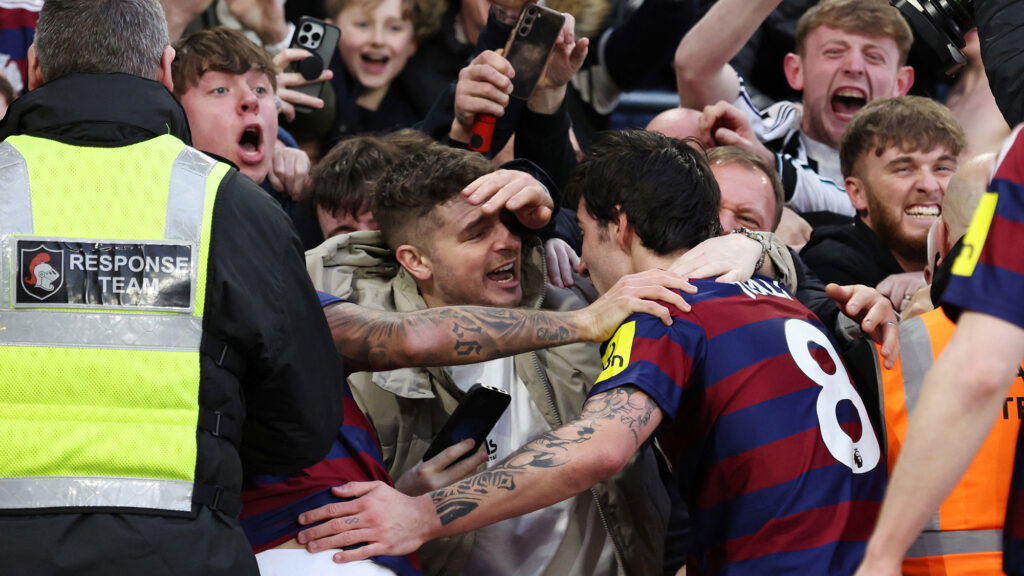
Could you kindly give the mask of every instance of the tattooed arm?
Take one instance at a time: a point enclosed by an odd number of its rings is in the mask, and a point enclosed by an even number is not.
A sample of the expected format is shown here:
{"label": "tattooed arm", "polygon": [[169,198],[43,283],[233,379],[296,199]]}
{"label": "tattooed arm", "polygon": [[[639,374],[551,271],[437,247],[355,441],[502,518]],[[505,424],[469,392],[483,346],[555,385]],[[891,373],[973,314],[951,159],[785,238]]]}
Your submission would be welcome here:
{"label": "tattooed arm", "polygon": [[654,315],[671,325],[669,311],[655,301],[660,300],[674,305],[684,311],[690,308],[673,288],[693,292],[694,288],[682,277],[660,270],[652,270],[624,277],[603,296],[586,308],[569,312],[561,312],[469,306],[436,308],[408,313],[398,313],[373,310],[349,303],[331,305],[324,309],[338,351],[346,360],[350,370],[384,370],[412,366],[444,366],[479,362],[535,349],[582,341],[600,342],[610,337],[621,322],[632,313],[640,312]]}
{"label": "tattooed arm", "polygon": [[630,385],[595,395],[588,400],[580,417],[575,421],[535,439],[494,467],[450,486],[416,498],[404,496],[381,482],[347,484],[334,489],[335,495],[356,500],[331,504],[299,515],[300,524],[327,521],[300,532],[298,539],[311,552],[365,542],[367,546],[334,554],[335,561],[346,562],[378,555],[400,555],[415,551],[424,541],[467,531],[544,507],[572,496],[617,473],[628,463],[633,454],[658,426],[663,414],[647,394]]}

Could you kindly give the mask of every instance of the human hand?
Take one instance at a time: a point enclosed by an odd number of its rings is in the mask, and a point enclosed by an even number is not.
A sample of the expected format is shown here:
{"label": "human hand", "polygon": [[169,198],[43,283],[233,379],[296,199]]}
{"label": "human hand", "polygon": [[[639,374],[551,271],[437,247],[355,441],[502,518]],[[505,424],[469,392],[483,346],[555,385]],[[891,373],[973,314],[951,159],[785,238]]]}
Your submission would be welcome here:
{"label": "human hand", "polygon": [[798,252],[809,240],[813,229],[809,223],[793,210],[784,206],[779,224],[774,232],[787,246]]}
{"label": "human hand", "polygon": [[548,278],[550,283],[561,288],[568,288],[574,285],[573,271],[577,269],[580,262],[580,258],[569,244],[560,238],[551,238],[544,243],[545,261],[548,273]]}
{"label": "human hand", "polygon": [[427,461],[421,461],[401,475],[395,482],[395,487],[399,492],[411,496],[418,496],[449,485],[470,475],[482,464],[487,461],[487,450],[479,450],[460,462],[455,461],[475,448],[473,438],[468,438],[460,442],[450,446]]}
{"label": "human hand", "polygon": [[915,292],[927,285],[925,280],[923,271],[916,272],[908,272],[890,275],[877,284],[877,290],[889,299],[895,308],[901,312],[911,301]]}
{"label": "human hand", "polygon": [[691,307],[676,290],[681,290],[688,293],[696,293],[697,289],[684,278],[668,271],[654,269],[624,276],[594,302],[585,308],[572,312],[579,320],[580,333],[586,341],[602,342],[611,337],[622,322],[632,313],[644,313],[656,316],[666,325],[672,325],[671,313],[661,302],[674,306],[684,312],[688,312]]}
{"label": "human hand", "polygon": [[564,99],[567,85],[583,64],[588,52],[589,42],[587,38],[576,39],[574,31],[574,17],[566,12],[563,27],[550,54],[544,69],[527,103],[529,109],[540,114],[552,114],[558,111]]}
{"label": "human hand", "polygon": [[762,251],[762,246],[758,241],[741,234],[728,234],[705,240],[679,258],[670,266],[669,270],[686,278],[710,278],[715,277],[717,282],[735,282],[747,280],[756,273],[755,267]]}
{"label": "human hand", "polygon": [[287,147],[279,144],[275,146],[272,162],[272,167],[268,175],[269,180],[275,191],[287,193],[292,200],[297,202],[305,199],[312,188],[312,180],[310,176],[311,163],[307,154],[300,149]]}
{"label": "human hand", "polygon": [[454,141],[469,142],[471,129],[477,114],[487,114],[498,117],[503,115],[508,104],[512,87],[512,79],[515,73],[510,63],[498,52],[488,50],[479,54],[466,66],[460,70],[455,92],[454,115],[450,136]]}
{"label": "human hand", "polygon": [[719,101],[718,103],[705,107],[698,122],[698,127],[702,141],[711,143],[715,146],[733,145],[758,155],[770,165],[774,165],[774,154],[763,145],[757,137],[746,114],[730,103],[725,101]]}
{"label": "human hand", "polygon": [[440,528],[440,522],[429,495],[414,497],[406,496],[381,481],[371,482],[354,482],[332,488],[332,494],[344,498],[356,498],[348,501],[332,503],[300,514],[298,523],[305,525],[323,521],[323,523],[300,531],[296,538],[311,553],[366,542],[366,546],[347,551],[339,550],[332,558],[337,563],[366,559],[377,555],[398,556],[412,553],[430,538],[431,532]]}
{"label": "human hand", "polygon": [[504,209],[513,213],[525,227],[536,229],[547,224],[553,214],[554,204],[546,188],[532,176],[525,172],[514,170],[498,170],[480,177],[463,189],[462,194],[470,204],[480,206],[484,214],[494,214]]}
{"label": "human hand", "polygon": [[826,294],[835,301],[841,312],[858,323],[863,333],[880,345],[885,367],[892,369],[898,356],[900,348],[898,318],[890,301],[877,290],[863,285],[855,285],[841,286],[831,282],[826,287]]}
{"label": "human hand", "polygon": [[229,12],[246,28],[255,32],[266,46],[279,44],[287,38],[288,28],[284,13],[284,3],[279,0],[224,0]]}
{"label": "human hand", "polygon": [[304,106],[315,109],[323,108],[324,104],[322,99],[305,94],[292,88],[323,81],[330,81],[333,77],[333,71],[326,68],[322,71],[319,77],[313,80],[307,80],[298,72],[285,72],[292,62],[300,61],[313,55],[309,51],[298,48],[287,48],[273,57],[275,68],[279,71],[276,77],[277,89],[276,95],[281,102],[280,112],[289,121],[293,121],[296,113],[295,106]]}
{"label": "human hand", "polygon": [[904,320],[923,314],[934,309],[934,305],[931,296],[931,286],[927,285],[913,294],[907,305],[903,307],[901,315]]}

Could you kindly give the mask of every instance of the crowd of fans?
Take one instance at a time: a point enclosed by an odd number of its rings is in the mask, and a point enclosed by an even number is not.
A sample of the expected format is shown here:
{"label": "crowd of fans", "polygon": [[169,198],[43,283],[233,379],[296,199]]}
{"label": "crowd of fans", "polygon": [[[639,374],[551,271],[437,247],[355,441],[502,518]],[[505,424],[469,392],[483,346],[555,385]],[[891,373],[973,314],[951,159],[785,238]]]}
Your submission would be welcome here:
{"label": "crowd of fans", "polygon": [[[1009,496],[1015,443],[1024,410],[1024,371],[991,390],[1002,409],[976,428],[937,487],[906,516],[886,499],[886,485],[904,452],[903,483],[927,462],[928,436],[907,423],[936,404],[924,378],[954,335],[954,315],[980,296],[960,288],[976,267],[1021,272],[985,243],[990,224],[1010,244],[1007,210],[986,187],[1002,173],[1002,195],[1020,194],[1021,98],[1024,4],[1016,0],[976,0],[978,28],[966,32],[966,66],[952,79],[933,73],[938,64],[914,51],[915,31],[887,0],[594,0],[541,2],[565,15],[565,23],[528,98],[511,96],[519,72],[502,56],[524,4],[511,0],[0,0],[0,140],[0,202],[15,202],[17,186],[46,191],[33,171],[32,138],[108,149],[171,136],[205,153],[222,183],[205,225],[214,246],[200,250],[207,303],[200,375],[227,370],[212,438],[200,440],[194,482],[216,481],[216,496],[192,498],[192,517],[218,524],[188,549],[142,551],[124,567],[175,566],[170,573],[355,574],[613,575],[619,574],[1024,574],[1024,561],[1008,552],[1020,533],[1002,529],[1019,505]],[[132,504],[31,504],[0,496],[0,573],[118,573],[99,546],[62,564],[25,543],[37,529],[71,541],[83,537],[61,524],[31,524],[46,513],[136,517]],[[506,390],[511,404],[480,447],[465,440],[424,461],[425,450],[475,383]],[[13,252],[19,236],[80,240],[89,234],[40,225],[0,231],[3,258],[22,274],[1,280],[0,350],[24,345],[4,340],[5,319],[30,310],[12,286],[45,301],[35,284],[52,271]],[[646,125],[608,131],[623,92],[674,91],[680,106],[648,113]],[[322,63],[291,41],[301,16],[318,18],[341,31],[332,59]],[[115,50],[146,34],[134,10],[166,31],[149,71],[121,67]],[[489,151],[473,144],[475,122],[487,114],[497,118]],[[134,544],[111,526],[82,524],[84,537],[102,531],[130,557]],[[1016,281],[999,275],[993,299],[1019,299]],[[15,422],[20,401],[0,394],[0,421]],[[5,464],[0,480],[48,476]],[[238,414],[233,433],[221,433],[221,412]],[[211,393],[200,388],[200,436],[210,433],[202,411]],[[890,499],[905,503],[917,485],[909,483]],[[31,178],[7,170],[25,156]],[[940,305],[947,285],[957,287],[955,304]],[[233,552],[216,553],[218,539],[232,539]]]}

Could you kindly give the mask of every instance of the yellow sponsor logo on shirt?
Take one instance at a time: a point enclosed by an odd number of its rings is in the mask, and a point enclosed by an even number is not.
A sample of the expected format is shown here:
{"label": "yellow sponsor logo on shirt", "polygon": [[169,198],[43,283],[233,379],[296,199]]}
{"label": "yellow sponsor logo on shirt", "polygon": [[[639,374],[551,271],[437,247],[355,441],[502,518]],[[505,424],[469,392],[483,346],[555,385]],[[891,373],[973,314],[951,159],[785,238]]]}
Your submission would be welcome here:
{"label": "yellow sponsor logo on shirt", "polygon": [[963,246],[951,269],[952,274],[966,277],[971,276],[978,262],[994,216],[998,199],[998,194],[994,192],[988,192],[980,200],[969,227],[963,239]]}
{"label": "yellow sponsor logo on shirt", "polygon": [[611,378],[623,372],[630,362],[631,351],[636,329],[636,321],[630,321],[620,326],[608,344],[602,358],[603,370],[594,383],[598,383]]}

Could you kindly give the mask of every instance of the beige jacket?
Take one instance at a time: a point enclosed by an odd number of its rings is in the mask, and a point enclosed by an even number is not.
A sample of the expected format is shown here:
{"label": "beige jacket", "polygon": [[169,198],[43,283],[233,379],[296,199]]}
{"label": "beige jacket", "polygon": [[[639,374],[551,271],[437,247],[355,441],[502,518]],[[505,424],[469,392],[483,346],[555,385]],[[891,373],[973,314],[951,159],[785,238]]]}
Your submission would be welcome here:
{"label": "beige jacket", "polygon": [[[442,368],[423,368],[353,374],[349,380],[355,398],[375,427],[383,449],[385,464],[395,478],[418,463],[430,442],[457,405],[463,394]],[[614,546],[618,574],[646,575],[660,573],[669,504],[652,448],[645,446],[621,474],[592,488],[591,492],[598,504],[598,512]],[[364,232],[330,240],[307,254],[307,266],[317,288],[365,306],[400,311],[420,310],[426,307],[411,276],[399,268],[382,245],[377,234]],[[601,368],[597,345],[580,343],[518,355],[514,359],[516,370],[550,427],[555,428],[578,417],[590,388]],[[525,306],[549,309],[572,309],[582,304],[572,293],[548,285],[539,242],[524,242],[522,277]],[[472,533],[427,543],[419,551],[425,574],[459,574],[472,546]],[[570,573],[558,554],[545,574],[561,576]],[[580,546],[571,540],[580,531],[570,526],[562,549]]]}

